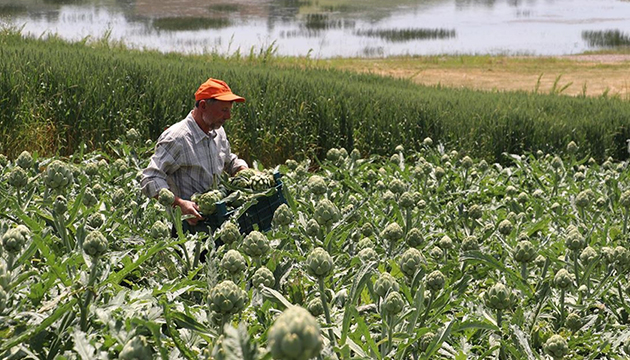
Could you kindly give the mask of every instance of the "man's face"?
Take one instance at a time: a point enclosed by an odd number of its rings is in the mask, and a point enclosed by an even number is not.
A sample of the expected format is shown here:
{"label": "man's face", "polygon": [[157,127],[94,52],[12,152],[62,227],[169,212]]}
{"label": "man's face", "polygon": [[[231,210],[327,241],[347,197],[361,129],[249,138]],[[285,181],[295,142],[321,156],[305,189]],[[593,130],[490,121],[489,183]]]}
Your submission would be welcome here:
{"label": "man's face", "polygon": [[211,130],[220,128],[227,120],[231,118],[231,114],[232,102],[216,100],[218,101],[204,100],[205,105],[202,109],[202,119],[205,125]]}

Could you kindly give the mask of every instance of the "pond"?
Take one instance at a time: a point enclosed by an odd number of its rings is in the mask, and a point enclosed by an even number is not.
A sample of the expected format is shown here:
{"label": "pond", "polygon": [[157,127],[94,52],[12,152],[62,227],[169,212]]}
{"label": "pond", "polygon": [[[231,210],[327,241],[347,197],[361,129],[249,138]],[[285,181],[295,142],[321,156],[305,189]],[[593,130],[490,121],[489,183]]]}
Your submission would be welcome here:
{"label": "pond", "polygon": [[203,1],[181,0],[0,0],[0,25],[22,28],[22,32],[36,36],[55,34],[70,40],[109,38],[135,48],[157,49],[164,52],[201,53],[217,53],[226,55],[274,52],[279,55],[308,56],[315,58],[350,57],[381,57],[401,55],[477,54],[534,55],[563,55],[630,45],[630,1],[614,0],[368,0],[209,0]]}

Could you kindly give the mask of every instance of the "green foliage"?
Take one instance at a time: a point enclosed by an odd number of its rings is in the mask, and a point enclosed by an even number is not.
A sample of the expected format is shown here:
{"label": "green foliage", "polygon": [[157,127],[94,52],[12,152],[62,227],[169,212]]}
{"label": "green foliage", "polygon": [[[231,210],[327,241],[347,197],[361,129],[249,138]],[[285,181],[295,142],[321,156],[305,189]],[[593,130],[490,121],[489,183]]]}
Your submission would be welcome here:
{"label": "green foliage", "polygon": [[611,156],[616,159],[625,159],[628,155],[625,139],[630,138],[630,103],[614,98],[575,98],[554,94],[547,95],[515,92],[505,93],[423,87],[408,81],[298,66],[284,66],[265,57],[225,58],[215,55],[189,56],[129,50],[105,43],[66,43],[56,38],[40,39],[26,38],[16,31],[6,30],[0,33],[0,87],[0,141],[12,159],[24,149],[48,155],[71,155],[85,143],[88,149],[102,149],[106,142],[124,136],[129,127],[138,128],[140,139],[155,139],[168,126],[184,118],[193,106],[193,92],[210,76],[226,80],[236,93],[247,98],[247,102],[234,107],[234,119],[226,124],[233,149],[249,162],[257,158],[267,164],[279,164],[290,158],[324,158],[330,148],[358,149],[360,153],[389,154],[402,142],[408,150],[418,150],[426,146],[422,140],[428,137],[435,143],[454,144],[470,155],[503,162],[502,153],[520,153],[527,151],[564,152],[570,139],[579,145],[576,156],[592,156],[599,161]]}

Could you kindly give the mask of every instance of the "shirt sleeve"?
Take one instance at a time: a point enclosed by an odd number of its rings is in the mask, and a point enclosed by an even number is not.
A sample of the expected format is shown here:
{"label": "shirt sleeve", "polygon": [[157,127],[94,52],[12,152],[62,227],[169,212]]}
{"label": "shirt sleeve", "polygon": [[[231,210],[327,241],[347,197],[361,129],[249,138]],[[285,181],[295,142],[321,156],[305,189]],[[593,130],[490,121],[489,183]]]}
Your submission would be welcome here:
{"label": "shirt sleeve", "polygon": [[175,141],[159,141],[156,147],[154,155],[151,158],[148,166],[143,170],[141,182],[142,192],[147,196],[151,198],[156,196],[162,188],[169,188],[167,179],[169,175],[175,172],[179,167],[179,163],[177,160],[179,151]]}

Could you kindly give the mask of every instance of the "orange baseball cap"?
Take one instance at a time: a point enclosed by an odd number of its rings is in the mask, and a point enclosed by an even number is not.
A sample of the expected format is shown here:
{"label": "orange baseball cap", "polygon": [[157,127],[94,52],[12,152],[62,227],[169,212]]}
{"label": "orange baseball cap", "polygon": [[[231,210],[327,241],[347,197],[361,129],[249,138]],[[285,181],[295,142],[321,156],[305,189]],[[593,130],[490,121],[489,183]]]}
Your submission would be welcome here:
{"label": "orange baseball cap", "polygon": [[245,102],[245,98],[239,96],[233,93],[229,87],[224,81],[216,79],[210,78],[200,86],[195,93],[195,100],[198,101],[204,99],[216,99],[222,101],[228,101]]}

